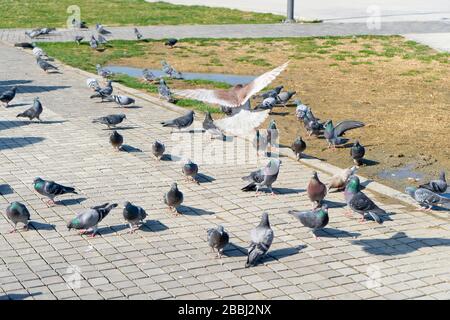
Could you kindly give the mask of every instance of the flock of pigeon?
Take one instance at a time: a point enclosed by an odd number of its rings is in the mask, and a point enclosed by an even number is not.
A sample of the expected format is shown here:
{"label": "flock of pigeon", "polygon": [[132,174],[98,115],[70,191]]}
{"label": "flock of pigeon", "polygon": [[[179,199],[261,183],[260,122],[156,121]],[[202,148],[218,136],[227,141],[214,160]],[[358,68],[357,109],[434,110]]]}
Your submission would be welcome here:
{"label": "flock of pigeon", "polygon": [[[261,93],[288,65],[288,62],[267,72],[245,85],[237,85],[229,89],[202,89],[170,90],[163,78],[157,78],[146,68],[143,73],[143,81],[159,82],[159,96],[170,102],[174,101],[173,94],[218,105],[228,117],[214,121],[210,113],[206,113],[202,128],[213,138],[226,139],[227,135],[254,135],[253,144],[258,152],[263,151],[269,158],[267,165],[242,178],[247,183],[241,190],[247,192],[254,191],[257,196],[262,188],[266,188],[274,196],[272,185],[276,182],[282,162],[271,154],[272,147],[277,147],[278,131],[274,120],[270,121],[268,129],[264,131],[257,129],[267,118],[275,105],[285,106],[296,93],[292,91],[282,92],[283,86]],[[375,204],[361,189],[360,179],[355,175],[358,166],[364,163],[365,148],[356,140],[349,152],[356,165],[333,176],[327,186],[320,180],[317,172],[313,172],[307,187],[307,194],[313,205],[312,209],[302,211],[292,210],[288,213],[293,215],[305,226],[311,229],[314,236],[316,231],[325,227],[329,221],[328,208],[324,200],[330,190],[344,191],[344,198],[349,210],[347,214],[356,213],[361,215],[361,223],[368,216],[380,225],[386,212]],[[332,149],[349,141],[342,137],[346,131],[362,127],[364,123],[352,120],[343,121],[334,126],[331,120],[322,122],[313,115],[311,108],[296,100],[296,116],[302,123],[310,136],[323,135]],[[251,231],[246,267],[255,266],[269,250],[274,238],[274,233],[270,226],[268,213],[263,212],[260,224]],[[405,191],[418,202],[420,206],[429,210],[434,205],[450,205],[450,200],[439,195],[447,191],[447,185],[443,171],[438,180],[434,180],[415,188],[409,187]],[[98,230],[98,225],[118,203],[107,203],[84,210],[66,224],[68,228],[80,230],[80,234],[90,233],[93,238]],[[112,81],[108,80],[105,87],[101,87],[97,79],[87,79],[87,86],[96,92],[89,98],[116,103],[122,107],[136,103],[133,98],[121,95],[113,95]],[[55,197],[70,193],[77,193],[76,189],[37,177],[33,180],[34,191],[48,198],[48,205],[55,205]],[[129,202],[123,204],[123,216],[130,228],[130,233],[138,230],[147,216],[146,210]],[[22,223],[27,231],[31,216],[26,206],[18,202],[12,202],[5,212],[14,225],[12,232],[16,232],[18,223]],[[207,241],[212,250],[216,250],[220,258],[229,240],[229,235],[222,226],[207,230]],[[183,203],[184,197],[175,181],[169,191],[164,194],[163,199],[169,210],[179,216],[178,207]],[[194,121],[195,111],[189,111],[184,115],[174,119],[161,122],[162,126],[180,130],[190,127]],[[58,68],[48,63],[50,59],[45,52],[34,44],[30,44],[39,66],[45,71]],[[113,114],[91,120],[113,129],[128,117],[124,114]],[[44,108],[38,98],[34,99],[33,106],[16,116],[40,120],[40,116]],[[183,165],[182,172],[186,179],[196,182],[199,166],[187,158]],[[105,44],[103,35],[111,34],[102,25],[97,24],[98,39],[92,36],[90,46],[97,50],[100,44]],[[299,160],[306,148],[306,142],[299,136],[294,141],[291,147]],[[164,156],[165,144],[157,139],[152,145],[152,153],[158,161]],[[125,138],[115,130],[110,135],[109,140],[114,149],[120,150]],[[8,105],[16,96],[17,86],[0,94],[0,101]],[[163,61],[163,70],[170,78],[182,78],[182,74]],[[26,34],[33,38],[52,32],[50,28],[32,30]],[[97,74],[106,79],[111,76],[111,72],[97,64]],[[262,100],[254,109],[250,108],[251,97]],[[166,43],[171,49],[176,43],[177,39],[169,39]],[[136,39],[140,40],[143,36],[135,28]],[[80,43],[83,39],[77,35],[76,42]],[[28,47],[22,43],[20,47]]]}

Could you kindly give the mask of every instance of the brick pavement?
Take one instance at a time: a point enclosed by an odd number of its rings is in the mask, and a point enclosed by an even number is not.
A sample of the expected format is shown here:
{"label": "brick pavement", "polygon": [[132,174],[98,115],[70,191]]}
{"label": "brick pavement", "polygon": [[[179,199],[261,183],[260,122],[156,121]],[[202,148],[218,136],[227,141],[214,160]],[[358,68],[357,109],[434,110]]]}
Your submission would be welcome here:
{"label": "brick pavement", "polygon": [[[138,108],[123,111],[111,103],[96,103],[88,98],[91,92],[85,86],[85,76],[66,67],[61,68],[62,74],[44,74],[36,65],[31,54],[0,44],[0,90],[14,84],[19,84],[19,94],[12,104],[20,104],[0,111],[0,228],[0,299],[216,299],[408,299],[417,298],[450,299],[450,239],[447,213],[442,211],[427,213],[416,211],[406,204],[366,191],[385,209],[393,213],[382,226],[369,222],[360,225],[356,218],[344,217],[343,194],[330,194],[330,224],[317,241],[287,211],[292,208],[305,209],[311,206],[304,191],[312,169],[285,156],[275,189],[279,194],[275,197],[264,195],[257,197],[239,190],[243,185],[240,177],[255,169],[254,162],[236,164],[232,157],[222,164],[200,163],[200,172],[204,175],[199,185],[185,182],[181,175],[180,165],[174,161],[156,161],[149,155],[152,140],[161,139],[166,143],[168,153],[174,154],[178,143],[170,137],[170,130],[161,127],[159,121],[177,116],[176,112],[137,97]],[[83,208],[110,201],[122,204],[126,199],[144,207],[149,214],[147,224],[135,234],[128,234],[119,209],[115,209],[100,225],[100,235],[93,239],[81,236],[66,229],[66,221]],[[275,240],[262,266],[244,269],[246,247],[249,239],[249,232],[259,221],[261,212],[269,211],[270,220],[275,233]],[[48,207],[32,189],[32,180],[36,175],[75,186],[80,195],[62,196],[60,206]],[[91,123],[91,118],[117,112],[126,112],[128,119],[123,130],[127,152],[114,152],[108,142],[109,131]],[[16,200],[25,203],[30,211],[34,222],[30,232],[7,234],[11,227],[4,215],[5,206]],[[231,243],[223,260],[215,259],[205,241],[206,229],[220,223],[230,233]],[[172,181],[177,181],[185,196],[183,215],[176,217],[168,213],[160,199]],[[30,124],[14,117],[37,95],[44,105],[43,124]],[[221,152],[222,144],[195,133],[192,144]],[[331,176],[321,172],[320,177],[325,181]]]}

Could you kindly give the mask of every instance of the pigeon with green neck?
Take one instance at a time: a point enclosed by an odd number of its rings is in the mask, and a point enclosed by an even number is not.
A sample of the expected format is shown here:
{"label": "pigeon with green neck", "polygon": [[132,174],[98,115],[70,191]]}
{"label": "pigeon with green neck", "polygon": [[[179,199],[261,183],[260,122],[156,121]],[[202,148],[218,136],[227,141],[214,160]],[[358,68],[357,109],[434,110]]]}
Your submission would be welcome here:
{"label": "pigeon with green neck", "polygon": [[53,181],[44,180],[39,177],[36,177],[33,182],[34,189],[40,194],[45,196],[50,199],[46,203],[54,205],[55,203],[54,198],[57,196],[69,193],[78,194],[73,187],[64,186]]}
{"label": "pigeon with green neck", "polygon": [[7,218],[14,224],[14,228],[9,233],[13,233],[17,231],[17,223],[21,223],[25,226],[22,228],[28,232],[28,228],[30,219],[30,214],[26,206],[19,202],[13,202],[7,207],[6,212]]}
{"label": "pigeon with green neck", "polygon": [[329,223],[328,208],[325,204],[321,207],[308,211],[303,211],[291,210],[287,212],[294,216],[306,227],[310,228],[313,235],[314,235],[315,239],[320,239],[315,235],[316,230],[322,229]]}

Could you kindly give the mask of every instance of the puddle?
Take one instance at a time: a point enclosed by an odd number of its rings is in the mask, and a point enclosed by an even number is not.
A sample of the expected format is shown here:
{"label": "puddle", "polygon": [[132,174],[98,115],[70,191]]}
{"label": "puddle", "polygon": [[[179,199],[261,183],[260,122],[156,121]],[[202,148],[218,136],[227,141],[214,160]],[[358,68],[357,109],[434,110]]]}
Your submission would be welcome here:
{"label": "puddle", "polygon": [[[222,82],[227,83],[233,86],[237,84],[245,84],[252,81],[256,78],[255,76],[237,75],[225,74],[203,73],[182,73],[184,79],[189,80],[206,80]],[[120,73],[128,75],[134,77],[141,78],[143,69],[130,67],[118,66],[106,66],[105,68],[115,73]],[[166,76],[168,75],[161,70],[157,70],[149,69],[156,77]]]}
{"label": "puddle", "polygon": [[410,164],[403,167],[394,169],[395,170],[384,170],[379,173],[378,174],[379,177],[383,179],[390,180],[408,180],[412,181],[413,180],[418,181],[422,179],[423,179],[424,175],[420,173],[414,171],[414,165]]}

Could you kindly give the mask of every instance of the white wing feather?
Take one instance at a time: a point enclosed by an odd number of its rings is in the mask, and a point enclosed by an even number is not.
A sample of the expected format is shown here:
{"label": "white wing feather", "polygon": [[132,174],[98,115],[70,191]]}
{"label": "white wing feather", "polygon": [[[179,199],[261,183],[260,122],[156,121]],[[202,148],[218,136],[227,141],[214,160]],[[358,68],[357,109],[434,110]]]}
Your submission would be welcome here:
{"label": "white wing feather", "polygon": [[227,134],[237,136],[245,136],[250,134],[266,120],[269,115],[270,110],[266,110],[257,112],[243,109],[238,113],[231,117],[226,118],[213,121],[217,127]]}
{"label": "white wing feather", "polygon": [[233,107],[234,105],[229,103],[229,101],[218,98],[215,94],[215,90],[203,89],[188,89],[184,90],[171,90],[174,94],[182,96],[186,98],[197,100],[210,103],[216,104]]}

